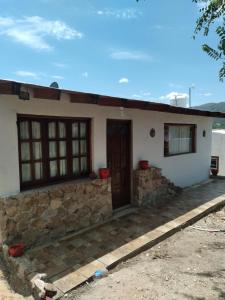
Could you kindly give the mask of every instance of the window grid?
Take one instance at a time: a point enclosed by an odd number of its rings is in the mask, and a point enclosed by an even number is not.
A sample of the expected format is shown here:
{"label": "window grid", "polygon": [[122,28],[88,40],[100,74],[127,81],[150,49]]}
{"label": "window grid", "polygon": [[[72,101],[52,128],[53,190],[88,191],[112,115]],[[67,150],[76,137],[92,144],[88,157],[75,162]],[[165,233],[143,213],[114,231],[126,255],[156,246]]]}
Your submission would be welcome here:
{"label": "window grid", "polygon": [[[40,118],[28,116],[18,116],[18,127],[19,149],[20,175],[21,189],[25,189],[49,184],[54,182],[78,178],[85,177],[90,173],[91,158],[90,157],[90,119],[51,118],[41,117]],[[40,125],[40,138],[34,138],[32,134],[32,123],[37,121]],[[21,148],[23,143],[29,143],[29,151],[30,155],[29,160],[22,159],[24,154]],[[29,162],[31,170],[31,177],[27,176],[26,180],[23,180],[24,174],[23,165]],[[24,122],[28,122],[29,136],[26,136],[26,132],[24,133],[25,137],[21,138],[21,127]],[[38,168],[37,162],[43,164],[38,167],[42,169],[41,177],[38,179],[35,178],[35,167]],[[55,123],[55,136],[49,136],[49,123]],[[40,147],[36,142],[41,143],[41,158],[37,159],[37,154],[40,149],[35,149],[36,145]],[[72,127],[75,122],[78,127],[78,131],[77,136],[73,136],[73,129]],[[73,154],[73,143],[75,140],[78,144],[78,150],[76,154]],[[86,149],[85,153],[82,153],[81,145],[82,141],[86,145]],[[74,172],[74,159],[77,160],[78,167],[76,172]],[[85,135],[81,135],[81,123],[84,129],[85,127]],[[82,160],[85,159],[85,168],[82,170]],[[56,163],[56,167],[55,172],[53,164],[54,160]],[[51,142],[55,143],[55,147],[50,145]],[[53,157],[50,156],[54,153]]]}
{"label": "window grid", "polygon": [[[68,126],[67,126],[66,122],[64,122],[60,120],[61,121],[52,121],[48,122],[48,143],[49,163],[49,177],[52,178],[67,176],[68,170],[68,150],[67,150],[69,142],[67,139]],[[50,124],[54,124],[55,129],[54,132],[54,137],[49,137],[49,130]],[[61,137],[60,134],[60,124],[63,124],[65,129],[65,137]],[[56,173],[54,177],[51,173],[51,165],[56,162]],[[55,156],[51,157],[50,152],[51,154],[51,145],[55,145]],[[61,164],[63,160],[65,163],[65,173],[61,174]],[[63,155],[60,153],[62,142],[65,146],[65,151],[64,149],[65,154]]]}
{"label": "window grid", "polygon": [[[36,175],[35,168],[36,167],[38,163],[42,166],[43,162],[42,155],[42,146],[41,149],[41,158],[35,158],[35,153],[34,149],[37,144],[37,143],[41,143],[41,126],[40,129],[40,138],[35,138],[33,135],[33,129],[32,131],[33,122],[29,120],[23,122],[28,124],[28,138],[25,138],[21,137],[22,133],[22,125],[19,129],[19,136],[21,141],[19,149],[20,150],[19,152],[21,153],[20,158],[21,170],[25,165],[29,165],[30,173],[30,181],[35,180],[36,180]],[[27,159],[23,158],[22,151],[24,145],[25,145],[28,144],[29,154],[29,158]],[[37,180],[41,180],[41,175],[39,179],[37,179]],[[23,179],[21,176],[21,180],[24,181]],[[36,122],[39,124],[41,123]]]}
{"label": "window grid", "polygon": [[[170,156],[183,155],[181,154],[195,153],[196,151],[196,128],[197,128],[196,124],[181,124],[171,123],[169,124],[164,124],[164,156],[166,157]],[[190,141],[190,149],[186,151],[183,151],[175,153],[170,153],[170,143],[171,141],[169,139],[170,132],[170,128],[174,128],[176,127],[180,129],[181,129],[185,127],[189,127],[190,129],[189,135]]]}

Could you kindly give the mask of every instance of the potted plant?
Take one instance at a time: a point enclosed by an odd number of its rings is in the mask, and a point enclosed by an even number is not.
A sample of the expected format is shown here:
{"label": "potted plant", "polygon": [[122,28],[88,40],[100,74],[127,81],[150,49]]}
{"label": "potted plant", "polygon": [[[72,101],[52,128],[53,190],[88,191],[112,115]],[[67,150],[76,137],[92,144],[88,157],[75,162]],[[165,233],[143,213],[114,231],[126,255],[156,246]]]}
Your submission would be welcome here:
{"label": "potted plant", "polygon": [[107,179],[109,177],[110,173],[109,169],[107,168],[100,168],[99,171],[99,175],[100,179]]}
{"label": "potted plant", "polygon": [[149,161],[145,160],[140,160],[139,163],[139,167],[141,170],[145,170],[149,168]]}
{"label": "potted plant", "polygon": [[23,255],[25,247],[26,246],[22,243],[18,243],[20,244],[14,244],[16,245],[9,246],[8,251],[9,256],[15,257],[19,257]]}

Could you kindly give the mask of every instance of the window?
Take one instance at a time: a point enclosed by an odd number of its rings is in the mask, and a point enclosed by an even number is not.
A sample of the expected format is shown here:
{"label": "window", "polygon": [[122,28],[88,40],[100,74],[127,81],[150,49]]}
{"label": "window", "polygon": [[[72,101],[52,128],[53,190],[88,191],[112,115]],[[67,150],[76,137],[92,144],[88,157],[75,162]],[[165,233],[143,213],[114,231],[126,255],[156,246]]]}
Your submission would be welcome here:
{"label": "window", "polygon": [[214,170],[218,170],[219,168],[219,157],[217,156],[211,156],[211,167],[210,168]]}
{"label": "window", "polygon": [[25,188],[37,186],[68,179],[83,177],[88,175],[90,171],[90,119],[76,119],[35,118],[27,116],[18,116],[18,123],[19,151],[20,171],[21,187]]}
{"label": "window", "polygon": [[196,125],[191,124],[165,124],[164,127],[164,156],[169,156],[188,153],[192,153],[196,152],[196,143],[195,139],[196,135]]}

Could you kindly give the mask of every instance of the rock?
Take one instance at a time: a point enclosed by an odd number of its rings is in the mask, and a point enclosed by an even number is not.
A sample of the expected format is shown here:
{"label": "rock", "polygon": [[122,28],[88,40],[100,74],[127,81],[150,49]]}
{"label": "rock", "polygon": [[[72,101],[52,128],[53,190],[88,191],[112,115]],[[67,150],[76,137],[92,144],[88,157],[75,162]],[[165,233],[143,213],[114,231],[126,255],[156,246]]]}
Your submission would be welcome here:
{"label": "rock", "polygon": [[11,217],[15,216],[17,209],[15,206],[8,206],[10,207],[6,207],[6,214],[10,217]]}
{"label": "rock", "polygon": [[54,211],[54,209],[58,209],[62,204],[62,197],[61,199],[59,198],[55,198],[57,199],[53,199],[50,204],[51,207]]}
{"label": "rock", "polygon": [[85,179],[85,180],[74,181],[69,183],[65,183],[49,187],[44,190],[39,190],[23,192],[11,197],[0,198],[0,242],[10,243],[17,242],[19,239],[25,241],[27,246],[33,246],[36,242],[40,243],[53,237],[59,237],[70,231],[79,231],[79,230],[107,219],[112,215],[112,204],[110,188],[111,188],[111,183],[110,179],[106,180],[101,180],[97,179],[93,181]]}
{"label": "rock", "polygon": [[158,206],[162,205],[167,202],[171,198],[177,195],[178,189],[168,179],[161,175],[161,169],[156,168],[152,167],[146,170],[138,170],[134,171],[134,203],[140,206],[148,206],[146,207],[154,206]]}

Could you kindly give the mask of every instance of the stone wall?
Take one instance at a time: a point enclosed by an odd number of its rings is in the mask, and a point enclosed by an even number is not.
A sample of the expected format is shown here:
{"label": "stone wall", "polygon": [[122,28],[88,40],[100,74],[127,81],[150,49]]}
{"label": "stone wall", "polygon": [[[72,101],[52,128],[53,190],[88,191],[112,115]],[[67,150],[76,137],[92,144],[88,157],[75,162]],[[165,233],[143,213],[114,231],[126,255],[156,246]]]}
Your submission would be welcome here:
{"label": "stone wall", "polygon": [[103,180],[99,179],[92,180],[86,179],[83,180],[60,184],[37,190],[22,192],[15,196],[0,198],[0,243],[12,243],[21,241],[28,245],[38,244],[48,239],[61,236],[68,232],[77,231],[92,225],[103,222],[111,217],[112,213],[111,186],[110,179]]}
{"label": "stone wall", "polygon": [[161,169],[155,167],[151,167],[146,170],[134,170],[134,204],[138,206],[158,206],[162,205],[177,194],[181,190],[172,183],[165,177],[161,173]]}

